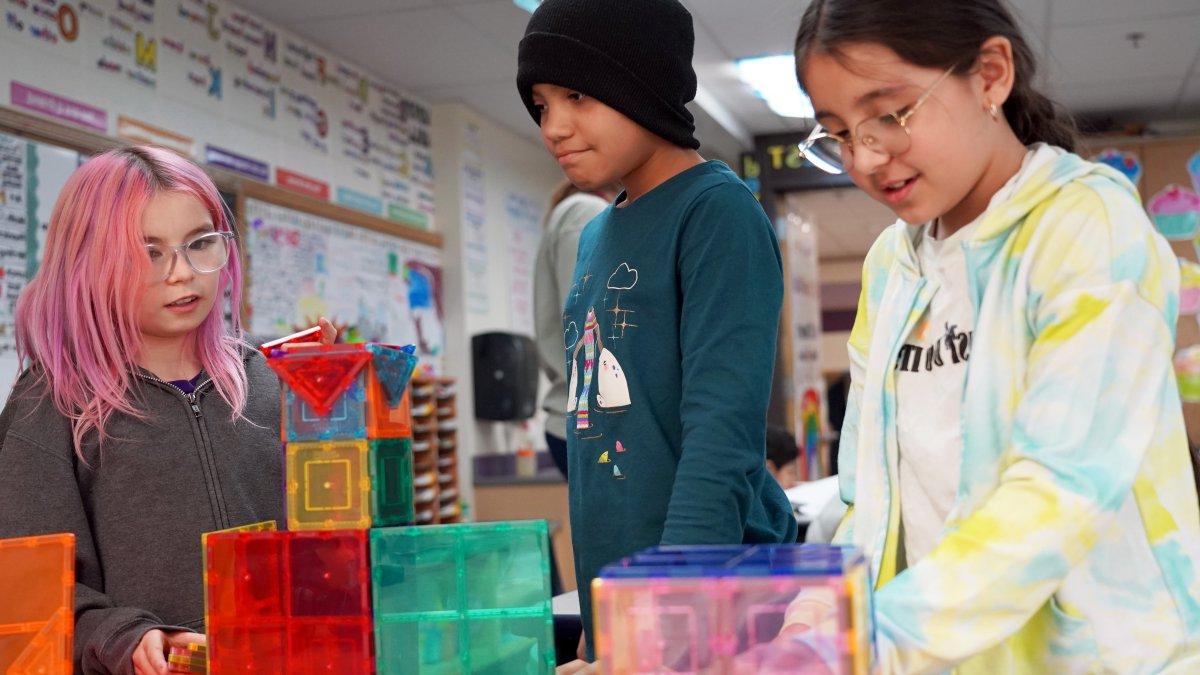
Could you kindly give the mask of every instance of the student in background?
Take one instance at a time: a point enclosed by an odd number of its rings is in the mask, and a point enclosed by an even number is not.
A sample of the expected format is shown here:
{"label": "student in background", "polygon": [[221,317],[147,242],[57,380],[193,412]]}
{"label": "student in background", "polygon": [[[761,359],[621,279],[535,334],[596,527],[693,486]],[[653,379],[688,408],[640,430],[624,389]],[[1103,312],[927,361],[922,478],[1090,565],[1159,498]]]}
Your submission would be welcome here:
{"label": "student in background", "polygon": [[766,455],[767,467],[782,489],[786,490],[796,486],[799,482],[799,450],[794,437],[786,428],[770,425],[766,432]]}

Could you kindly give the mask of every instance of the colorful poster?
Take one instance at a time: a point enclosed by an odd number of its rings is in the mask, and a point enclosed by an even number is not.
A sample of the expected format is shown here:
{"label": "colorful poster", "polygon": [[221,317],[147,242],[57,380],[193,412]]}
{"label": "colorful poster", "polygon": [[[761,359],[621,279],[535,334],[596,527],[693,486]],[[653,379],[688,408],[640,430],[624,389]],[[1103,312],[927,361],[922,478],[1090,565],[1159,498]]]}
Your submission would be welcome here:
{"label": "colorful poster", "polygon": [[279,336],[313,324],[323,314],[345,329],[348,339],[418,345],[420,358],[438,373],[444,342],[440,250],[429,246],[251,199],[246,201],[247,247],[251,263],[249,287],[250,331],[258,336]]}
{"label": "colorful poster", "polygon": [[1200,265],[1184,258],[1179,258],[1181,280],[1180,285],[1180,299],[1179,314],[1185,316],[1190,316],[1200,314]]}
{"label": "colorful poster", "polygon": [[1200,344],[1179,350],[1174,358],[1174,364],[1182,400],[1186,403],[1200,403]]}
{"label": "colorful poster", "polygon": [[1116,169],[1124,175],[1136,186],[1142,174],[1143,170],[1141,161],[1135,154],[1110,148],[1101,151],[1093,160]]}
{"label": "colorful poster", "polygon": [[1200,194],[1179,185],[1171,184],[1156,194],[1147,203],[1147,210],[1160,233],[1169,239],[1178,240],[1190,240],[1196,237],[1200,226]]}
{"label": "colorful poster", "polygon": [[787,328],[790,350],[792,429],[802,451],[802,480],[814,480],[828,475],[831,469],[822,450],[821,437],[824,415],[824,385],[820,365],[820,310],[817,237],[817,228],[808,217],[793,210],[783,220],[781,242],[785,259],[785,299],[789,321]]}

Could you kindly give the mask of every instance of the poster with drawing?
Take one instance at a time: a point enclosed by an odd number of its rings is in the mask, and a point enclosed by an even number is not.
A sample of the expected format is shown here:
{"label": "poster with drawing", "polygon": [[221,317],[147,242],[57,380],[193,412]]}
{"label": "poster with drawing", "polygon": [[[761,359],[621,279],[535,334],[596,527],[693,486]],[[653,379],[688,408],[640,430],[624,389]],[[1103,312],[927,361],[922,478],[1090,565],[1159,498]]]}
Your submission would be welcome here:
{"label": "poster with drawing", "polygon": [[817,226],[807,215],[794,210],[787,215],[782,228],[781,247],[785,262],[785,300],[789,322],[787,328],[791,359],[791,413],[792,431],[802,449],[802,479],[813,480],[829,475],[831,469],[821,449],[821,442],[824,419],[825,386],[820,367],[820,342],[821,326],[818,267]]}
{"label": "poster with drawing", "polygon": [[417,345],[422,364],[432,373],[440,373],[444,341],[444,318],[440,251],[433,247],[249,198],[245,207],[245,246],[249,256],[249,332],[260,338],[280,336],[314,324],[318,316],[327,316],[343,330],[349,341],[372,341]]}

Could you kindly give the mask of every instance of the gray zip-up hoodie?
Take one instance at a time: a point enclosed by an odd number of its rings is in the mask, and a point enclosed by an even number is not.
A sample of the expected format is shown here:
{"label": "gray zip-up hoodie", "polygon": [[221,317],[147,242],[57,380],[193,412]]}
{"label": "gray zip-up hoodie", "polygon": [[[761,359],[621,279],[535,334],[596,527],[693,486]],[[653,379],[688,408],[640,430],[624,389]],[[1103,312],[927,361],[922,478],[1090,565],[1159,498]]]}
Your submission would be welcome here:
{"label": "gray zip-up hoodie", "polygon": [[0,417],[0,538],[70,531],[76,535],[76,572],[74,657],[76,673],[133,675],[132,653],[146,631],[157,628],[204,632],[204,603],[200,538],[204,532],[283,517],[283,464],[279,428],[279,381],[258,352],[247,349],[248,395],[245,419],[231,420],[231,409],[203,374],[193,396],[142,371],[132,396],[138,407],[148,413],[145,420],[114,414],[106,428],[111,437],[100,454],[94,437],[81,448],[86,464],[73,452],[69,420],[60,413],[29,371],[19,379]]}

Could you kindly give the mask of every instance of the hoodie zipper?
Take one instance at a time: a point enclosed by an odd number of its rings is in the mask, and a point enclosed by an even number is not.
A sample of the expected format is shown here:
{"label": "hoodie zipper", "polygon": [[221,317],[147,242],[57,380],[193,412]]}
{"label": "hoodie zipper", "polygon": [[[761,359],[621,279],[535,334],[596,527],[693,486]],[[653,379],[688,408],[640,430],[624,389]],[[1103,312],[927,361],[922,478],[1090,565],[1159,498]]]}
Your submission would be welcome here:
{"label": "hoodie zipper", "polygon": [[190,394],[183,391],[180,387],[151,374],[143,373],[137,373],[142,378],[168,387],[179,393],[187,402],[193,414],[200,436],[200,453],[206,481],[214,507],[214,514],[219,528],[228,527],[229,520],[221,496],[214,456],[209,445],[204,428],[203,417],[198,398],[200,393],[212,383],[212,378],[206,379],[199,383]]}

